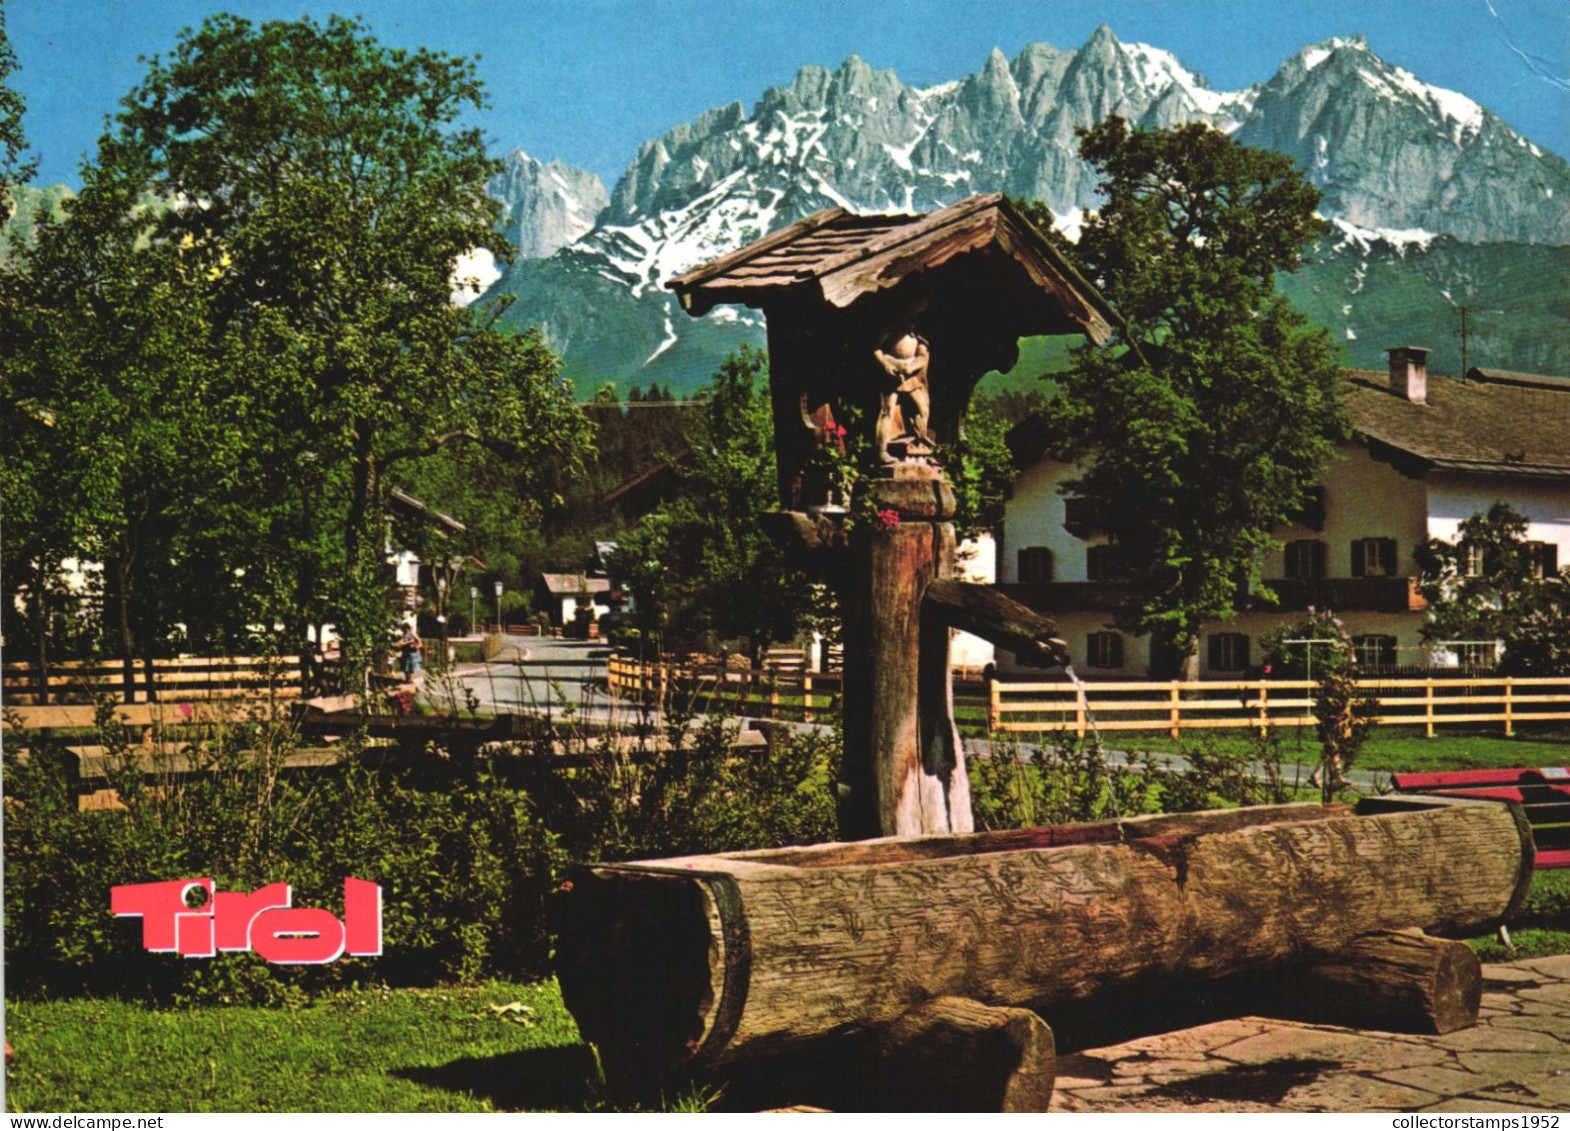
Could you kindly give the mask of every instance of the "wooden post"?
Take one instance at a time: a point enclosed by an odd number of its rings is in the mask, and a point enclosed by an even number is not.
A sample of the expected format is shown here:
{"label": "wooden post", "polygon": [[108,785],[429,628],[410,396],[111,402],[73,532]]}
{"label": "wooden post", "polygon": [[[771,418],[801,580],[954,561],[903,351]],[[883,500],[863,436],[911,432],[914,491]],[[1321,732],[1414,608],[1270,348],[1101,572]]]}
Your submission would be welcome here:
{"label": "wooden post", "polygon": [[1001,728],[1002,717],[1001,688],[995,672],[988,674],[986,681],[988,708],[988,728],[989,734],[998,733]]}
{"label": "wooden post", "polygon": [[810,669],[804,666],[802,677],[803,712],[802,719],[803,723],[811,723],[814,717],[812,699],[812,681]]}
{"label": "wooden post", "polygon": [[1258,685],[1259,701],[1259,733],[1262,739],[1267,735],[1270,724],[1268,705],[1268,686],[1262,677]]}
{"label": "wooden post", "polygon": [[1178,681],[1172,681],[1169,686],[1170,690],[1169,733],[1171,738],[1176,739],[1180,737],[1181,724],[1180,715],[1180,705],[1181,701]]}
{"label": "wooden post", "polygon": [[1430,677],[1425,680],[1425,719],[1426,737],[1431,738],[1435,736],[1434,710],[1434,680]]}
{"label": "wooden post", "polygon": [[1513,677],[1506,677],[1504,681],[1504,732],[1506,736],[1513,736],[1514,732],[1512,711]]}
{"label": "wooden post", "polygon": [[869,508],[887,516],[880,522],[860,523],[851,535],[851,558],[841,602],[845,618],[844,698],[847,795],[841,813],[841,832],[847,839],[971,831],[972,825],[968,777],[953,715],[948,626],[937,618],[922,616],[923,594],[933,579],[951,577],[955,569],[954,495],[939,469],[919,464],[901,464],[892,478],[872,481],[867,488]]}

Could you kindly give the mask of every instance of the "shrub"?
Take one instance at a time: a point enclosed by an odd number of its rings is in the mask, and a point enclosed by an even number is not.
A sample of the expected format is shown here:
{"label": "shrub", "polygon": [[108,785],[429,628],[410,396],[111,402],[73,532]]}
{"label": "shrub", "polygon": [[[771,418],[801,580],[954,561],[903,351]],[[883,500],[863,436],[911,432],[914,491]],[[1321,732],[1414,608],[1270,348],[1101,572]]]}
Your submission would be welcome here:
{"label": "shrub", "polygon": [[1271,727],[1263,735],[1252,731],[1249,745],[1241,750],[1228,749],[1208,735],[1196,746],[1183,748],[1184,769],[1174,768],[1170,760],[1149,758],[1146,771],[1159,789],[1159,807],[1165,813],[1190,812],[1223,807],[1286,803],[1291,797],[1291,787],[1284,777],[1279,735]]}
{"label": "shrub", "polygon": [[1061,734],[1022,755],[1020,744],[1011,737],[994,736],[989,757],[969,759],[973,815],[978,830],[999,830],[1134,816],[1146,810],[1152,784],[1142,765],[1117,765],[1109,762],[1098,739],[1078,741]]}
{"label": "shrub", "polygon": [[[76,758],[58,747],[35,746],[24,760],[10,743],[5,753],[6,971],[9,992],[23,995],[82,991],[163,999],[268,1000],[368,979],[403,984],[504,974],[542,974],[549,966],[543,905],[566,857],[535,814],[529,795],[480,767],[429,788],[413,772],[347,767],[293,774],[281,769],[288,736],[268,722],[222,730],[178,753],[207,763],[207,773],[145,776],[145,762],[124,744],[122,728],[106,727],[112,781],[124,799],[124,810],[76,812]],[[121,884],[210,876],[221,890],[251,890],[273,881],[291,884],[296,904],[342,912],[342,880],[351,876],[383,885],[384,955],[309,967],[269,966],[250,953],[189,961],[143,951],[140,920],[116,920],[109,913],[109,888]]]}

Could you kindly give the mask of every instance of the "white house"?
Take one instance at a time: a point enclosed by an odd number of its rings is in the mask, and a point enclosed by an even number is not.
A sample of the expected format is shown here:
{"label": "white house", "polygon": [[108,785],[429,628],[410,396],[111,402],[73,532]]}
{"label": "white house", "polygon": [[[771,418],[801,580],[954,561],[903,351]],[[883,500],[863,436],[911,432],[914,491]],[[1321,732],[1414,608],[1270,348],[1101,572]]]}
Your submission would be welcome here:
{"label": "white house", "polygon": [[[1464,380],[1427,374],[1425,349],[1392,348],[1389,374],[1350,370],[1345,374],[1347,402],[1358,439],[1343,446],[1321,477],[1317,498],[1297,523],[1277,532],[1285,547],[1266,559],[1264,575],[1280,602],[1268,608],[1256,598],[1245,613],[1205,628],[1199,655],[1202,676],[1224,678],[1258,664],[1258,637],[1312,607],[1334,610],[1354,637],[1364,663],[1372,667],[1486,660],[1492,656],[1492,643],[1457,642],[1437,650],[1420,639],[1427,606],[1418,589],[1414,549],[1429,538],[1454,539],[1459,522],[1501,500],[1531,519],[1528,535],[1545,571],[1570,561],[1570,380],[1474,368]],[[999,582],[1006,592],[1055,620],[1086,678],[1128,678],[1145,674],[1149,661],[1148,638],[1122,635],[1108,622],[1117,591],[1118,554],[1092,516],[1060,494],[1060,487],[1077,476],[1076,467],[1043,457],[1043,440],[1022,426],[1010,437],[1024,468],[1015,484],[1000,537]],[[1012,656],[999,652],[999,669],[1012,671]]]}

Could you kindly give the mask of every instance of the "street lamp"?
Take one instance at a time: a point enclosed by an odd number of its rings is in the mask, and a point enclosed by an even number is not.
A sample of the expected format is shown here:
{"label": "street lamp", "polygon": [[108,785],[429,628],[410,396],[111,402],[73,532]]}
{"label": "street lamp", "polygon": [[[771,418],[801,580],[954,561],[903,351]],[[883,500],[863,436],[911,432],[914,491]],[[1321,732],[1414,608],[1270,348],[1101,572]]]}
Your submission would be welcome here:
{"label": "street lamp", "polygon": [[503,631],[501,616],[500,600],[504,591],[504,584],[501,580],[497,580],[494,584],[494,589],[496,601],[496,620],[498,634]]}
{"label": "street lamp", "polygon": [[471,601],[471,606],[470,633],[477,622],[477,605],[478,587],[470,585]]}

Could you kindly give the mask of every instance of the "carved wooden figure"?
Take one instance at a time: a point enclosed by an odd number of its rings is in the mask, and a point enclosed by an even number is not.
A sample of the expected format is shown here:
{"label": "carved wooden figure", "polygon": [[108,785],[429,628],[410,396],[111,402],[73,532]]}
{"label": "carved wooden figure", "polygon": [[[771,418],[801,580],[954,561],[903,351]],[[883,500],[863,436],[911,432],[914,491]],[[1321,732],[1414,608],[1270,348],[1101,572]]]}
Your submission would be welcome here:
{"label": "carved wooden figure", "polygon": [[838,591],[845,625],[846,802],[842,808],[842,832],[852,838],[970,831],[972,824],[963,753],[953,721],[948,649],[950,628],[961,627],[1022,653],[1027,662],[1049,665],[1068,659],[1051,621],[990,591],[967,601],[955,574],[954,496],[940,465],[941,446],[959,441],[971,392],[984,373],[1013,366],[1021,336],[1082,333],[1099,342],[1110,336],[1112,310],[1039,233],[999,196],[978,196],[925,216],[856,216],[837,208],[818,213],[667,283],[694,316],[722,303],[745,303],[766,313],[781,507],[772,525],[788,548],[810,556]]}

